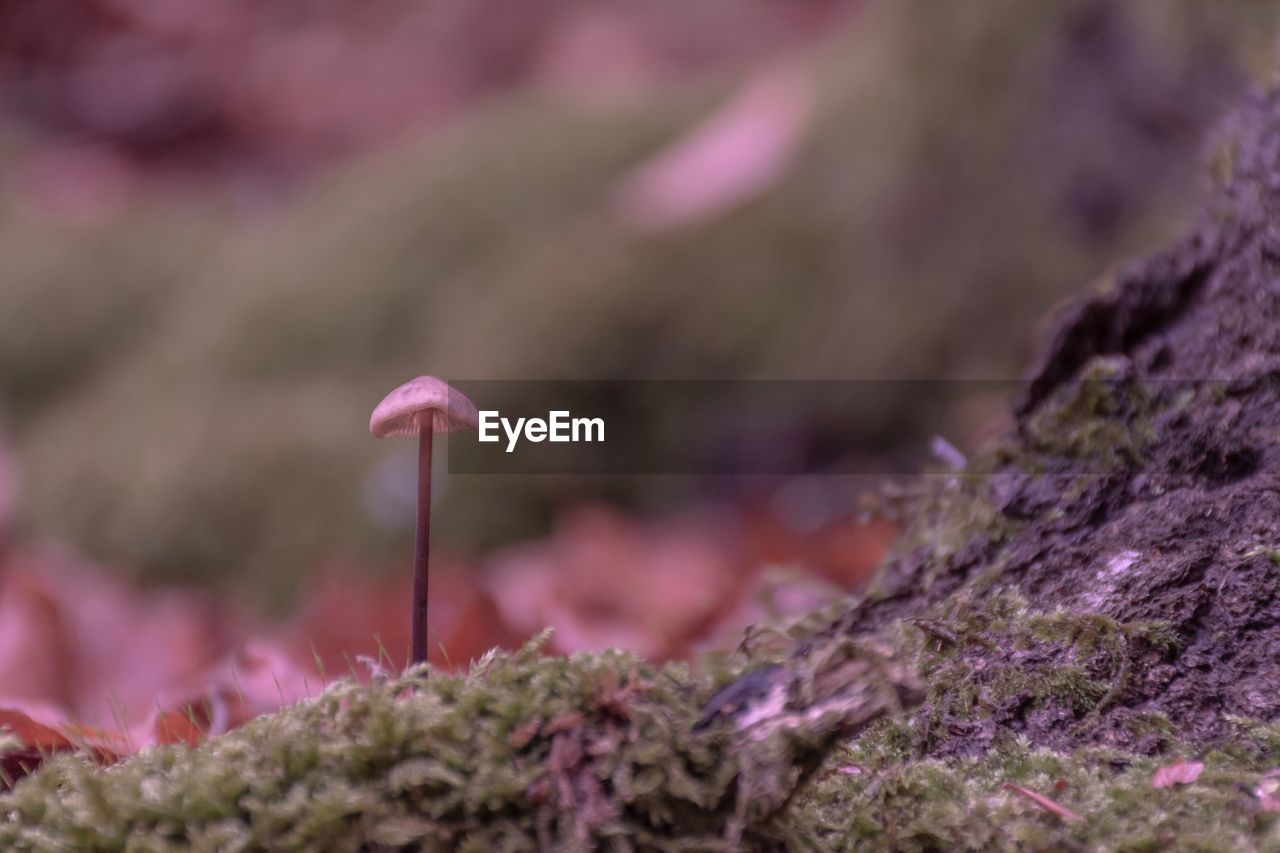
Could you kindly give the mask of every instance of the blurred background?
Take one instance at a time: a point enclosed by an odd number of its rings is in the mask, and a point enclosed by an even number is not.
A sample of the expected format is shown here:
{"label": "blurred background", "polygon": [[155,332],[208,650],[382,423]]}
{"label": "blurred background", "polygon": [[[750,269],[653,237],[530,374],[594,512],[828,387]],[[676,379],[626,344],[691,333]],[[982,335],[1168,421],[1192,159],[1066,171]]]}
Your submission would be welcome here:
{"label": "blurred background", "polygon": [[[0,8],[0,519],[0,702],[128,724],[189,697],[225,695],[227,673],[272,673],[276,686],[255,697],[264,706],[311,688],[316,671],[369,674],[359,655],[405,660],[414,442],[370,439],[368,413],[389,389],[422,372],[453,379],[1009,379],[1019,375],[1049,309],[1085,286],[1105,287],[1115,263],[1162,246],[1194,217],[1216,118],[1271,61],[1278,13],[1269,1],[1208,4],[1195,0],[971,0],[753,0],[643,3],[343,0],[7,0]],[[734,488],[643,477],[601,484],[558,478],[439,475],[431,604],[440,665],[454,665],[554,624],[556,650],[620,645],[661,660],[732,642],[742,627],[772,615],[805,612],[857,588],[894,539],[894,522],[860,511],[868,486],[816,472]],[[902,383],[848,423],[848,452],[922,465],[935,432],[961,453],[999,426],[1007,404],[999,394],[940,409]]]}

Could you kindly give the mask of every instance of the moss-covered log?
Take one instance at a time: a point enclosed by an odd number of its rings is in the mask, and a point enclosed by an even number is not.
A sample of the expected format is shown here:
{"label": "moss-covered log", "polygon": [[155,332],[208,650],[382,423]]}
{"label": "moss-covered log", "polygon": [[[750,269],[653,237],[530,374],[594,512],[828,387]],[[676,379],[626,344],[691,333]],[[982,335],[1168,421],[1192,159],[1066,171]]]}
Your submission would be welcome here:
{"label": "moss-covered log", "polygon": [[1068,308],[1018,402],[1016,427],[1008,436],[930,492],[898,552],[882,572],[872,601],[848,614],[842,628],[855,633],[905,618],[923,631],[922,675],[965,687],[962,701],[952,687],[937,685],[921,716],[938,735],[927,746],[931,754],[979,753],[1004,732],[1017,732],[1042,745],[1108,744],[1155,753],[1171,737],[1216,744],[1231,731],[1230,715],[1280,721],[1280,286],[1275,258],[1280,257],[1276,216],[1280,189],[1280,97],[1259,93],[1235,119],[1220,156],[1224,173],[1219,202],[1197,230],[1167,252],[1129,267],[1103,290]]}

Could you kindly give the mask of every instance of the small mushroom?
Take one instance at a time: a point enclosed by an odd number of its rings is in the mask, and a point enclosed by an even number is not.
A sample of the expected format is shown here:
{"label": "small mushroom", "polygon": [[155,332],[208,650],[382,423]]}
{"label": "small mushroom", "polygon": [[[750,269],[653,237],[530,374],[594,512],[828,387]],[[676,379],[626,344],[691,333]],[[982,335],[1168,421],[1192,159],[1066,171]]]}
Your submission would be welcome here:
{"label": "small mushroom", "polygon": [[375,438],[417,435],[419,445],[416,538],[413,574],[411,626],[411,664],[426,663],[428,651],[427,609],[430,532],[432,440],[434,433],[445,434],[477,427],[478,414],[473,402],[441,380],[430,376],[420,376],[394,389],[375,407],[370,420],[370,431]]}

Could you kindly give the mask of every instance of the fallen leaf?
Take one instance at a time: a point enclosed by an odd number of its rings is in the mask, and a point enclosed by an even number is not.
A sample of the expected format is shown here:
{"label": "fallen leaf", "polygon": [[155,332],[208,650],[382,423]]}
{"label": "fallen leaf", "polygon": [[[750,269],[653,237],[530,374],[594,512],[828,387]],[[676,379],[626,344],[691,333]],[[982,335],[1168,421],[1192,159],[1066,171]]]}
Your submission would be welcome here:
{"label": "fallen leaf", "polygon": [[185,682],[210,667],[229,648],[228,635],[245,631],[229,608],[216,608],[210,597],[192,590],[139,590],[101,569],[56,548],[15,550],[6,561],[0,583],[0,678],[5,698],[54,703],[69,717],[88,721],[105,728],[126,728],[146,718],[155,706],[155,695]]}
{"label": "fallen leaf", "polygon": [[704,635],[736,599],[736,589],[746,568],[734,545],[733,532],[703,518],[672,519],[660,524],[645,524],[604,506],[581,507],[561,518],[549,539],[510,548],[494,556],[486,568],[485,579],[504,622],[527,636],[549,624],[557,628],[552,644],[562,653],[619,646],[656,661],[687,655],[691,641]]}
{"label": "fallen leaf", "polygon": [[[374,662],[378,670],[397,670],[407,662],[409,642],[409,599],[411,587],[410,573],[374,573],[334,566],[318,574],[309,585],[297,612],[282,632],[284,645],[296,659],[312,661],[328,676],[370,677],[370,667],[356,665],[362,659]],[[428,607],[430,635],[429,662],[441,668],[463,667],[493,647],[517,648],[522,638],[506,628],[488,591],[482,587],[475,566],[449,559],[432,561]]]}
{"label": "fallen leaf", "polygon": [[1073,821],[1082,820],[1081,816],[1051,799],[1024,787],[1011,783],[1004,783],[1003,788],[1029,800],[1045,811],[1064,819]]}
{"label": "fallen leaf", "polygon": [[1280,812],[1280,768],[1264,774],[1259,785],[1255,788],[1254,792],[1259,801],[1261,808],[1266,811]]}
{"label": "fallen leaf", "polygon": [[833,511],[811,523],[798,522],[781,499],[766,503],[758,502],[746,505],[741,511],[743,540],[750,561],[756,564],[799,567],[821,576],[848,591],[865,584],[883,560],[898,534],[897,526],[883,519],[863,520],[847,512]]}
{"label": "fallen leaf", "polygon": [[79,751],[98,763],[107,764],[115,762],[123,755],[130,751],[122,736],[66,722],[55,709],[28,705],[22,708],[6,706],[0,709],[0,764],[0,781],[8,785],[37,769],[46,758],[59,753]]}
{"label": "fallen leaf", "polygon": [[735,97],[688,134],[651,158],[622,179],[617,194],[617,210],[622,221],[639,231],[653,231],[689,225],[718,216],[766,190],[783,176],[809,123],[812,106],[811,82],[794,68],[768,70],[746,85]]}
{"label": "fallen leaf", "polygon": [[205,731],[192,716],[174,710],[158,710],[150,724],[149,741],[159,746],[180,743],[195,746],[205,738]]}
{"label": "fallen leaf", "polygon": [[273,712],[314,694],[321,685],[318,674],[310,676],[297,665],[283,648],[262,640],[247,643],[193,681],[193,687],[159,698],[151,715],[142,725],[131,727],[129,741],[138,745],[179,743],[196,744],[208,737],[224,734],[263,714]]}
{"label": "fallen leaf", "polygon": [[1204,769],[1203,762],[1188,762],[1183,759],[1179,760],[1158,769],[1152,777],[1152,786],[1156,788],[1166,788],[1181,784],[1188,784],[1195,781]]}

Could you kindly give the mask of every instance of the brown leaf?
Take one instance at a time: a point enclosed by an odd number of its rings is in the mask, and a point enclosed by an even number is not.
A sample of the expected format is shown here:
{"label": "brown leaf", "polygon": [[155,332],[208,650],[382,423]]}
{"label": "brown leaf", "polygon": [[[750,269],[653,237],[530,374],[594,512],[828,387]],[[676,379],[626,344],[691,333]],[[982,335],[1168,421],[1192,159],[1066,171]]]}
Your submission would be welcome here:
{"label": "brown leaf", "polygon": [[743,539],[752,562],[762,566],[779,565],[801,567],[823,577],[847,590],[862,586],[881,563],[898,534],[897,526],[883,519],[863,520],[854,515],[844,514],[809,525],[799,520],[786,518],[787,497],[778,495],[771,502],[748,505],[743,510]]}
{"label": "brown leaf", "polygon": [[[369,571],[334,567],[323,572],[311,583],[295,617],[283,633],[286,646],[298,660],[317,659],[327,675],[367,676],[367,670],[352,667],[361,656],[396,670],[406,662],[409,643],[409,601],[411,578],[406,571],[373,581]],[[482,587],[473,566],[446,558],[432,562],[428,611],[431,639],[429,662],[438,667],[461,668],[493,647],[518,647],[521,637],[506,628],[488,591]]]}
{"label": "brown leaf", "polygon": [[705,632],[735,598],[736,586],[744,568],[728,534],[688,518],[647,525],[604,506],[581,507],[560,519],[551,538],[506,549],[491,560],[485,574],[491,594],[505,623],[527,635],[549,624],[557,629],[552,643],[558,651],[567,652],[615,646],[657,660],[685,655],[691,640]]}
{"label": "brown leaf", "polygon": [[1003,788],[1029,800],[1045,811],[1064,819],[1073,821],[1082,820],[1081,816],[1051,799],[1045,796],[1013,783],[1004,783]]}
{"label": "brown leaf", "polygon": [[1159,769],[1152,776],[1152,785],[1156,788],[1166,788],[1181,784],[1188,784],[1195,781],[1204,769],[1203,762],[1188,762],[1184,759],[1180,759]]}
{"label": "brown leaf", "polygon": [[[0,780],[7,785],[37,769],[46,758],[58,753],[80,751],[91,759],[103,764],[113,763],[129,750],[123,738],[92,728],[71,724],[57,718],[57,713],[48,708],[39,713],[30,706],[24,709],[7,706],[0,708],[0,731],[16,742],[0,748]],[[35,720],[32,715],[37,714],[46,718],[44,722]]]}
{"label": "brown leaf", "polygon": [[199,744],[205,738],[205,730],[190,716],[174,710],[162,711],[157,712],[150,725],[150,741],[158,745],[182,743],[192,746]]}
{"label": "brown leaf", "polygon": [[319,686],[318,678],[309,678],[281,648],[261,641],[248,643],[201,677],[202,686],[177,694],[178,698],[162,698],[149,720],[131,731],[131,741],[141,744],[197,743],[208,737],[226,733],[263,714],[272,712],[312,695]]}
{"label": "brown leaf", "polygon": [[232,617],[228,611],[217,611],[206,597],[190,591],[140,591],[102,570],[60,551],[41,549],[15,552],[5,565],[0,592],[0,681],[7,699],[54,703],[68,715],[104,726],[126,728],[149,717],[158,693],[173,689],[214,662],[225,650]]}

